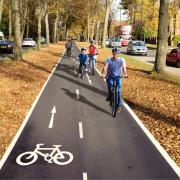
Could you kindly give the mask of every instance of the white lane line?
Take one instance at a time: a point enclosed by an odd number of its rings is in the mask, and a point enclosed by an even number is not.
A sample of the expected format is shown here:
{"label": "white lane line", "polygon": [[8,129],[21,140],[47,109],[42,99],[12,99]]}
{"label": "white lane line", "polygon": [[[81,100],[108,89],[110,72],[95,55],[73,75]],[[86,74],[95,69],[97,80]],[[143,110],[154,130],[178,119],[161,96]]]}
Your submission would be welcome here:
{"label": "white lane line", "polygon": [[75,67],[74,72],[76,76],[77,72],[76,68]]}
{"label": "white lane line", "polygon": [[83,133],[83,129],[82,122],[79,122],[79,133],[80,139],[84,138]]}
{"label": "white lane line", "polygon": [[[136,122],[140,127],[142,130],[153,144],[160,153],[171,167],[178,176],[179,178],[180,176],[180,169],[174,161],[169,155],[166,151],[155,138],[151,133],[145,126],[142,122],[137,116],[127,103],[124,100],[123,103],[124,106],[131,115]],[[96,72],[97,71],[99,75],[101,75],[100,71],[96,68]],[[104,81],[106,81],[105,78]]]}
{"label": "white lane line", "polygon": [[51,114],[51,119],[49,124],[49,128],[53,128],[54,118],[54,116],[56,112],[56,107],[54,106],[51,112],[52,116]]}
{"label": "white lane line", "polygon": [[15,136],[5,153],[2,158],[0,162],[0,170],[1,170],[4,164],[12,150],[20,136],[30,117],[38,101],[49,81],[55,71],[57,66],[60,62],[66,51],[66,49],[63,53],[63,54],[59,59],[56,65],[53,69],[47,80],[43,86],[41,90],[33,103],[29,111],[21,125]]}
{"label": "white lane line", "polygon": [[79,93],[80,95],[79,90],[80,89],[76,89],[76,96],[78,100],[79,98]]}
{"label": "white lane line", "polygon": [[88,74],[86,72],[86,75],[88,79],[89,84],[92,85],[92,83],[91,79],[90,79]]}
{"label": "white lane line", "polygon": [[83,180],[88,180],[87,173],[83,173]]}

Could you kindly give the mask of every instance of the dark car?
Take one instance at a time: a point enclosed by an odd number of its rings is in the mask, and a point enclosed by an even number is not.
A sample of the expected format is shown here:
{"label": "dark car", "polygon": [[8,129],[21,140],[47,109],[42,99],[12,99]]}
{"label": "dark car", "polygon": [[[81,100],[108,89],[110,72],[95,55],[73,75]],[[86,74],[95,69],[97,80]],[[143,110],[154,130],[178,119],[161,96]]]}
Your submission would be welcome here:
{"label": "dark car", "polygon": [[168,63],[175,64],[179,69],[180,67],[180,48],[175,48],[177,49],[172,49],[171,52],[166,55],[166,63]]}
{"label": "dark car", "polygon": [[11,53],[15,52],[14,51],[14,43],[12,41],[2,40],[0,42],[0,52]]}

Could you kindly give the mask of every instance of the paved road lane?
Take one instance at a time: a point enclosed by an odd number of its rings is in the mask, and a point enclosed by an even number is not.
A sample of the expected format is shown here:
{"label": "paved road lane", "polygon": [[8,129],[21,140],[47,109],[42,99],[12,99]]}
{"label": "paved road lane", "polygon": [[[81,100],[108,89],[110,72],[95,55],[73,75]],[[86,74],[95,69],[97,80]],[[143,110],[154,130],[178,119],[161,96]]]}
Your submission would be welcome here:
{"label": "paved road lane", "polygon": [[[89,77],[91,81],[89,81],[87,77],[83,80],[75,76],[75,69],[77,73],[78,65],[71,59],[69,59],[64,56],[49,81],[33,111],[23,131],[14,147],[0,171],[0,179],[66,179],[88,179],[169,179],[179,179],[174,171],[166,161],[134,120],[131,114],[124,108],[122,113],[118,114],[116,118],[112,118],[110,108],[108,104],[105,100],[106,94],[106,85],[98,75]],[[54,157],[53,164],[46,161],[50,156],[45,159],[39,155],[37,161],[31,165],[23,166],[16,163],[16,158],[22,153],[29,151],[33,151],[38,143],[43,143],[46,148],[50,148],[54,145],[63,145],[60,148],[62,154]],[[62,163],[67,161],[73,154],[73,160],[65,165],[57,165],[55,160]],[[27,159],[20,159],[26,163],[36,157],[35,153],[31,153],[32,156]],[[75,48],[73,53],[78,54],[79,52],[78,48]],[[51,120],[53,120],[52,128],[48,128]],[[56,112],[51,110],[56,106]],[[47,149],[43,153],[49,153]],[[61,159],[63,154],[65,159]]]}
{"label": "paved road lane", "polygon": [[[144,62],[152,66],[154,65],[156,53],[156,50],[149,49],[148,51],[148,55],[147,56],[133,55],[127,55],[130,56],[132,58],[139,60],[142,62]],[[172,74],[180,77],[180,68],[178,68],[172,65],[167,65],[166,67],[166,71]],[[123,54],[127,54],[127,47],[122,47],[121,49]]]}

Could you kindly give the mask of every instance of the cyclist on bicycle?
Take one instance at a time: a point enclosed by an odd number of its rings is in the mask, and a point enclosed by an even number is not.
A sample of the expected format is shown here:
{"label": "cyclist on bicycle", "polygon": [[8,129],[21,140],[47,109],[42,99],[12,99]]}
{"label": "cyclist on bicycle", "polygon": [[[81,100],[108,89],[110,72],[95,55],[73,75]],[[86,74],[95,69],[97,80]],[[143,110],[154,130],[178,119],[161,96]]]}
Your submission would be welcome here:
{"label": "cyclist on bicycle", "polygon": [[81,54],[79,54],[78,58],[80,62],[79,69],[79,73],[82,77],[82,69],[84,66],[85,72],[86,70],[86,62],[88,58],[87,53],[87,49],[85,48],[81,48]]}
{"label": "cyclist on bicycle", "polygon": [[88,49],[89,55],[89,61],[90,67],[94,68],[93,69],[93,72],[92,72],[94,75],[94,71],[96,64],[96,55],[100,54],[99,53],[98,49],[95,45],[95,40],[91,40],[90,43],[90,45]]}
{"label": "cyclist on bicycle", "polygon": [[121,78],[123,74],[124,77],[127,77],[126,64],[124,59],[123,58],[119,58],[118,55],[120,53],[120,49],[118,48],[113,48],[112,51],[112,55],[114,55],[110,58],[107,58],[106,62],[105,60],[105,65],[102,72],[102,77],[106,78],[106,80],[108,87],[108,96],[106,100],[109,101],[111,96],[111,89],[113,85],[113,79],[115,78],[118,88],[118,102],[117,107],[118,107],[117,111],[120,112],[122,108],[121,91],[122,82]]}
{"label": "cyclist on bicycle", "polygon": [[71,39],[69,38],[66,44],[65,45],[65,46],[67,50],[67,56],[71,57],[69,56],[71,56],[71,52],[73,48],[73,43]]}

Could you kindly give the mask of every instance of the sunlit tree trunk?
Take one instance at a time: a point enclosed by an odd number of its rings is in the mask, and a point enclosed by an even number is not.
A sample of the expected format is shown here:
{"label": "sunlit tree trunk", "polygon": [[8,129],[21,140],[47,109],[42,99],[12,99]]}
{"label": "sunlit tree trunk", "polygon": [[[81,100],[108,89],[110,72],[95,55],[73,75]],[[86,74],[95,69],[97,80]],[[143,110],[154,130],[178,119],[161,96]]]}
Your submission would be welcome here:
{"label": "sunlit tree trunk", "polygon": [[160,0],[159,20],[158,31],[158,38],[157,47],[156,58],[155,62],[154,69],[157,73],[161,73],[164,72],[166,64],[166,57],[168,38],[168,23],[169,23],[168,19],[168,15],[169,1],[171,0]]}
{"label": "sunlit tree trunk", "polygon": [[59,15],[57,11],[56,13],[56,17],[54,25],[54,35],[53,42],[56,43],[57,41],[57,33],[58,29]]}
{"label": "sunlit tree trunk", "polygon": [[11,10],[12,6],[10,4],[9,9],[9,40],[13,39],[12,38],[12,8]]}
{"label": "sunlit tree trunk", "polygon": [[0,25],[1,23],[2,17],[3,5],[4,0],[0,0]]}
{"label": "sunlit tree trunk", "polygon": [[99,30],[100,24],[100,20],[97,21],[96,32],[96,43],[98,46],[99,38]]}
{"label": "sunlit tree trunk", "polygon": [[[47,10],[45,18],[46,32],[46,45],[49,46],[50,40],[49,26],[49,15]],[[46,5],[46,11],[47,9],[47,3]]]}
{"label": "sunlit tree trunk", "polygon": [[22,42],[21,38],[20,25],[20,13],[19,4],[19,0],[12,0],[12,4],[13,20],[14,36],[15,47],[15,51],[14,56],[15,60],[22,60],[21,45],[21,40]]}
{"label": "sunlit tree trunk", "polygon": [[106,45],[106,40],[107,32],[108,24],[108,20],[110,12],[111,0],[106,0],[106,13],[104,23],[103,38],[102,45],[103,49]]}

